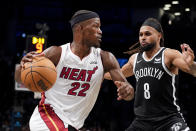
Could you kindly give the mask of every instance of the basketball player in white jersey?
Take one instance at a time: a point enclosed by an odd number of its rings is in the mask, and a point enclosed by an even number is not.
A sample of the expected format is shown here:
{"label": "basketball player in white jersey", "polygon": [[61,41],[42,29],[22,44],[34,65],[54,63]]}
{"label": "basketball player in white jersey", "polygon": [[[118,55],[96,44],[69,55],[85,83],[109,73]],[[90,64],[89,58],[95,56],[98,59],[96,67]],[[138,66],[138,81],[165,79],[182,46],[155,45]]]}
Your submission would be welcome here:
{"label": "basketball player in white jersey", "polygon": [[[176,50],[163,47],[164,43],[163,31],[160,23],[156,19],[152,18],[149,18],[145,20],[140,29],[139,36],[139,42],[132,46],[130,51],[127,53],[131,54],[134,52],[138,52],[131,56],[129,60],[122,68],[123,74],[127,77],[135,75],[136,81],[136,89],[134,105],[134,110],[136,117],[130,126],[126,131],[188,131],[190,130],[180,112],[180,108],[178,104],[176,93],[178,89],[176,84],[178,76],[179,69],[192,75],[196,77],[196,62],[194,62],[194,54],[191,48],[186,44],[181,44],[182,53]],[[104,77],[110,79],[108,72]],[[133,48],[138,44],[140,44],[138,48],[134,49]]]}
{"label": "basketball player in white jersey", "polygon": [[[125,100],[129,100],[133,99],[134,95],[134,90],[130,84],[126,80],[121,71],[118,63],[116,59],[110,52],[104,51],[99,48],[101,40],[102,35],[100,19],[97,13],[90,11],[85,10],[81,10],[76,12],[73,16],[70,21],[73,33],[73,42],[65,44],[61,46],[53,46],[45,50],[43,54],[40,54],[48,58],[55,64],[57,71],[57,78],[56,82],[52,88],[42,94],[42,98],[39,105],[35,108],[34,112],[31,117],[30,122],[30,127],[31,131],[65,131],[78,130],[83,127],[84,122],[94,105],[98,95],[103,79],[104,72],[110,72],[110,74],[117,87],[118,95],[118,100],[124,99]],[[21,82],[20,77],[21,68],[23,68],[24,63],[27,62],[32,61],[32,57],[37,54],[35,52],[31,52],[22,58],[21,62],[21,66],[16,70],[15,75],[15,79],[19,82]]]}

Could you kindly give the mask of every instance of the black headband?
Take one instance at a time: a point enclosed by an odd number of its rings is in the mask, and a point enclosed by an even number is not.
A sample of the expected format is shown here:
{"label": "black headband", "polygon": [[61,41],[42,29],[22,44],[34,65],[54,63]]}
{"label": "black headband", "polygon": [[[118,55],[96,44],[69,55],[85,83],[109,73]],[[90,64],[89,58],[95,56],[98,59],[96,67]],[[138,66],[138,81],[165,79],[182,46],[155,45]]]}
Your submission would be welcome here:
{"label": "black headband", "polygon": [[75,24],[89,19],[94,18],[99,18],[99,15],[98,14],[94,12],[92,12],[88,13],[80,14],[76,16],[72,19],[71,18],[70,22],[72,28],[74,24],[75,26]]}
{"label": "black headband", "polygon": [[156,19],[148,18],[150,19],[145,20],[143,24],[141,25],[144,26],[148,26],[152,27],[158,31],[158,32],[162,32],[161,26],[158,21],[154,20]]}

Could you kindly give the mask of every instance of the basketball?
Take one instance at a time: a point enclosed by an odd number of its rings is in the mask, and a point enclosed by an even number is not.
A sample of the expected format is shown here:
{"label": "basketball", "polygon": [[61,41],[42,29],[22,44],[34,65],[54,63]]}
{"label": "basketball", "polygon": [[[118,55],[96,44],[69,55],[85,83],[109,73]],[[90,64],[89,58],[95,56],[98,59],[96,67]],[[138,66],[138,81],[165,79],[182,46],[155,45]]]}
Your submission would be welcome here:
{"label": "basketball", "polygon": [[34,57],[32,62],[28,62],[24,64],[24,68],[22,68],[21,73],[21,77],[22,83],[23,83],[25,87],[34,92],[43,92],[48,90],[52,87],[56,80],[57,75],[55,66],[54,65],[48,58],[41,56],[36,56],[38,57]]}

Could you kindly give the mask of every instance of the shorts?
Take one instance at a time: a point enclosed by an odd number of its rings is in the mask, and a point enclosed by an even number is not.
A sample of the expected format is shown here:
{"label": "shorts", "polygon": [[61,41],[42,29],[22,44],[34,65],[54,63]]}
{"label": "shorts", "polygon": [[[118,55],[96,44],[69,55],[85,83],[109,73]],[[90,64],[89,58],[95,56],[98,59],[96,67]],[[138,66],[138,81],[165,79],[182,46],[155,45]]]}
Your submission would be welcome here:
{"label": "shorts", "polygon": [[176,113],[169,116],[158,117],[158,119],[155,118],[151,119],[143,119],[136,117],[136,118],[132,123],[125,131],[190,131],[190,128],[189,128],[184,120],[184,118],[178,113]]}
{"label": "shorts", "polygon": [[36,107],[30,119],[29,126],[30,124],[30,130],[33,131],[68,131],[68,124],[64,123],[55,113],[50,106],[45,104],[46,105],[41,105],[40,107],[40,105]]}

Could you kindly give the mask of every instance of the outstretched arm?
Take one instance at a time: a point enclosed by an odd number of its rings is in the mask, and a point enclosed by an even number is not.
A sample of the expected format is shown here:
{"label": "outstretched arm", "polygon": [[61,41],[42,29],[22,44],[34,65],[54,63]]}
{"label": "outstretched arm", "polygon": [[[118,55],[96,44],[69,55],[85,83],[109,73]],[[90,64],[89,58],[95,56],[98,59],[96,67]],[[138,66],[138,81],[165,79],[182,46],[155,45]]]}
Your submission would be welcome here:
{"label": "outstretched arm", "polygon": [[[171,68],[172,69],[176,69],[175,68],[175,67],[176,67],[183,71],[184,72],[188,73],[196,77],[196,63],[194,62],[194,58],[195,58],[194,54],[192,50],[189,46],[188,44],[183,44],[181,45],[182,53],[179,52],[179,51],[171,49],[168,49],[166,55],[171,62],[171,66],[167,66]],[[174,67],[174,68],[173,68],[171,67]]]}
{"label": "outstretched arm", "polygon": [[118,98],[116,99],[121,100],[121,99],[128,100],[132,100],[134,96],[134,91],[133,87],[129,84],[124,76],[121,71],[120,68],[118,61],[116,59],[113,54],[105,51],[101,51],[101,55],[104,68],[105,73],[106,72],[109,72],[111,77],[118,89],[117,88],[118,94]]}

